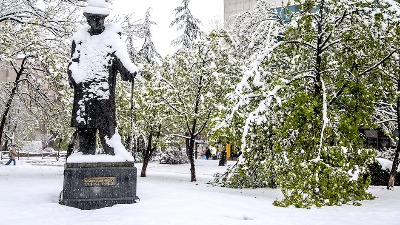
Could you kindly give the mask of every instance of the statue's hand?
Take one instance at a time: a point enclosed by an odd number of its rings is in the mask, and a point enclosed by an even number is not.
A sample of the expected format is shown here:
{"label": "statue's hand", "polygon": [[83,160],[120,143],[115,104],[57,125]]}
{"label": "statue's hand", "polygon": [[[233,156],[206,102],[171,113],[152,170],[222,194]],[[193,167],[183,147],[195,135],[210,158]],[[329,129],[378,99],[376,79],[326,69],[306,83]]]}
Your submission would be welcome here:
{"label": "statue's hand", "polygon": [[72,76],[72,72],[68,69],[67,71],[69,79],[69,84],[71,88],[75,88],[76,87],[76,83],[73,78]]}
{"label": "statue's hand", "polygon": [[75,88],[75,86],[73,82],[72,82],[70,78],[69,82],[70,88]]}
{"label": "statue's hand", "polygon": [[134,73],[130,73],[129,80],[131,82],[133,82],[134,79],[137,74],[136,70]]}

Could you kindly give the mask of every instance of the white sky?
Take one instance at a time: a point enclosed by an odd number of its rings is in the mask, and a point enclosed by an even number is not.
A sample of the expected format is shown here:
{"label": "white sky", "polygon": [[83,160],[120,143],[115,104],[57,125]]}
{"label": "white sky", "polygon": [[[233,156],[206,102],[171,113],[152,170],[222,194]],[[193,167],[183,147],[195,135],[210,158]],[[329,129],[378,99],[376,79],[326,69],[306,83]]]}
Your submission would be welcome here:
{"label": "white sky", "polygon": [[[159,53],[163,56],[173,53],[175,49],[170,46],[171,41],[179,35],[175,27],[170,28],[169,26],[174,17],[173,10],[182,4],[182,0],[114,0],[112,7],[111,5],[112,11],[110,16],[123,13],[134,13],[133,15],[135,19],[143,19],[146,11],[151,6],[151,19],[158,24],[157,26],[153,26],[152,31],[154,44]],[[193,15],[202,21],[201,28],[206,32],[217,26],[215,21],[219,21],[220,26],[222,26],[223,16],[223,0],[191,0],[189,6]]]}

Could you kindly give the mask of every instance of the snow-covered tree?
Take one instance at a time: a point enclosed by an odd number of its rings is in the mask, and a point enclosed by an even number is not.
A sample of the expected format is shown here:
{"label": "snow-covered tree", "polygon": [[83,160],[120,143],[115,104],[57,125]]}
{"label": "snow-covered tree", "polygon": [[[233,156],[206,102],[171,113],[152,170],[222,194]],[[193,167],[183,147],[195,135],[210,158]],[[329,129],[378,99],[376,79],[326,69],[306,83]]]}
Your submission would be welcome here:
{"label": "snow-covered tree", "polygon": [[[271,8],[268,0],[259,0],[253,8],[237,16],[228,30],[229,37],[231,48],[231,56],[240,61],[244,68],[243,72],[246,72],[247,68],[252,68],[254,64],[260,57],[270,52],[270,48],[277,43],[281,36],[283,22],[276,10],[276,8]],[[228,111],[228,123],[223,122],[221,127],[226,129],[221,129],[222,135],[229,135],[228,142],[241,146],[241,139],[243,131],[244,121],[252,110],[248,111],[249,107],[244,107],[242,108],[237,108]],[[239,101],[238,96],[232,93],[227,104],[232,108],[232,105]],[[258,164],[256,159],[254,164]]]}
{"label": "snow-covered tree", "polygon": [[177,26],[177,31],[183,30],[183,34],[182,34],[175,39],[170,43],[174,46],[181,46],[184,48],[190,48],[194,45],[195,41],[206,35],[200,28],[201,21],[197,18],[193,16],[189,8],[189,4],[190,0],[183,0],[181,5],[174,9],[175,17],[173,21],[171,22],[170,27]]}
{"label": "snow-covered tree", "polygon": [[[137,133],[135,129],[134,122],[135,103],[133,98],[135,88],[135,84],[137,79],[134,80],[136,81],[131,83],[123,82],[117,82],[116,91],[116,101],[117,103],[116,108],[118,120],[118,126],[119,132],[121,136],[125,143],[125,148],[130,150],[135,156],[135,160],[139,159],[135,153],[135,149],[137,149],[137,145],[134,145],[134,142],[137,142],[133,135]],[[122,35],[123,39],[125,39],[129,56],[132,61],[137,64],[144,64],[148,63],[145,59],[140,56],[138,51],[136,48],[137,44],[140,40],[144,38],[145,34],[145,29],[143,29],[143,24],[141,20],[137,20],[133,17],[133,13],[130,14],[122,15],[112,18],[111,18],[110,22],[120,24],[123,30]],[[121,79],[118,76],[117,79]]]}
{"label": "snow-covered tree", "polygon": [[[142,144],[139,146],[138,142],[142,142],[147,146],[148,134],[144,131],[148,128],[142,127],[149,124],[146,117],[140,117],[140,115],[151,114],[148,110],[144,110],[144,100],[140,100],[146,96],[148,96],[146,87],[152,89],[148,86],[152,75],[155,74],[158,68],[157,63],[161,61],[161,57],[157,51],[152,40],[151,27],[156,24],[150,19],[150,7],[146,12],[144,20],[133,21],[132,14],[122,16],[122,19],[117,17],[116,21],[122,21],[123,34],[126,38],[129,53],[132,60],[136,63],[140,64],[145,72],[134,83],[128,84],[125,83],[117,84],[116,95],[119,126],[119,130],[126,143],[126,148],[131,150],[138,162],[150,158],[140,154],[146,152],[141,148]],[[135,48],[136,42],[144,38],[144,42],[139,52]],[[150,97],[148,97],[148,104],[152,105]]]}
{"label": "snow-covered tree", "polygon": [[191,182],[196,181],[194,158],[194,149],[196,137],[211,123],[211,119],[218,115],[225,97],[240,70],[236,61],[230,58],[228,52],[221,43],[218,32],[212,32],[205,42],[201,42],[195,45],[190,49],[182,49],[169,58],[165,59],[162,66],[163,69],[158,78],[160,83],[158,93],[160,93],[165,102],[174,112],[177,117],[177,123],[181,126],[180,130],[184,133],[178,134],[186,139],[186,148],[191,166]]}
{"label": "snow-covered tree", "polygon": [[[232,51],[231,55],[243,64],[243,72],[245,75],[232,93],[229,94],[227,105],[227,121],[219,121],[219,128],[216,135],[218,139],[225,140],[238,146],[241,146],[243,141],[242,137],[246,120],[259,104],[257,100],[261,99],[269,84],[274,80],[274,76],[267,73],[261,65],[262,61],[266,59],[271,52],[277,46],[278,40],[282,39],[283,25],[275,9],[270,7],[268,1],[257,1],[256,6],[251,10],[237,16],[229,32],[229,37],[231,41]],[[257,135],[249,135],[250,140],[246,143],[251,143],[249,147],[253,151],[243,151],[240,162],[231,167],[223,174],[217,175],[216,182],[224,186],[239,188],[255,187],[276,186],[274,179],[275,169],[274,165],[279,162],[275,159],[276,155],[271,152],[272,141],[274,136],[270,133],[276,119],[273,114],[262,123],[252,125],[254,130],[257,131]],[[264,85],[260,87],[255,86],[247,80],[255,75],[254,84],[259,84],[263,76]]]}
{"label": "snow-covered tree", "polygon": [[[293,205],[300,207],[331,205],[339,205],[365,199],[371,199],[372,195],[367,192],[369,182],[367,164],[373,161],[373,151],[364,147],[364,141],[358,128],[374,127],[372,116],[374,108],[374,102],[380,95],[379,85],[382,81],[381,73],[377,68],[393,55],[394,51],[383,51],[377,40],[379,36],[379,29],[369,29],[382,25],[375,17],[381,14],[375,3],[370,1],[338,1],[322,0],[297,2],[300,11],[291,13],[286,17],[291,19],[285,30],[283,39],[275,45],[270,45],[254,62],[245,74],[236,91],[236,111],[245,108],[250,111],[247,115],[243,129],[242,145],[243,156],[239,162],[245,165],[221,178],[226,181],[237,182],[235,172],[263,179],[260,183],[254,180],[243,186],[263,186],[276,183],[281,187],[284,197],[281,201],[275,201],[276,205],[284,206]],[[258,159],[258,165],[250,163]],[[248,182],[250,178],[243,181]]]}
{"label": "snow-covered tree", "polygon": [[[32,113],[31,119],[35,118],[39,123],[56,127],[64,123],[67,114],[61,113],[66,107],[61,105],[60,97],[66,85],[65,78],[65,68],[69,55],[69,47],[66,38],[70,35],[73,30],[71,26],[76,19],[75,14],[78,7],[78,1],[12,1],[2,0],[0,6],[0,53],[1,69],[11,71],[16,74],[16,80],[10,82],[1,87],[11,88],[5,91],[7,100],[3,109],[0,127],[0,142],[3,132],[8,112],[12,109],[14,101],[12,101],[17,99],[25,105],[25,111]],[[14,110],[14,112],[22,112],[19,110]],[[55,123],[52,121],[64,121]]]}
{"label": "snow-covered tree", "polygon": [[380,46],[385,46],[385,48],[380,47],[379,51],[382,51],[382,54],[390,55],[391,51],[395,53],[382,65],[377,68],[382,71],[383,76],[386,81],[381,87],[384,93],[381,99],[376,102],[374,118],[377,123],[390,138],[392,143],[396,143],[396,148],[393,155],[388,156],[393,160],[393,162],[388,183],[388,189],[393,188],[399,162],[399,156],[400,150],[399,137],[394,135],[396,129],[400,131],[400,100],[398,93],[400,90],[400,62],[399,58],[400,48],[400,18],[400,3],[392,1],[380,1],[380,12],[375,19],[382,21],[380,26],[374,28],[379,30],[379,38],[376,39],[380,42]]}
{"label": "snow-covered tree", "polygon": [[148,63],[153,64],[160,62],[162,57],[161,56],[157,51],[152,40],[151,27],[151,26],[156,25],[156,23],[150,20],[150,7],[146,12],[144,21],[142,25],[142,28],[144,32],[144,42],[139,52],[139,55],[145,59]]}
{"label": "snow-covered tree", "polygon": [[285,34],[285,41],[280,50],[277,67],[281,74],[277,86],[276,97],[282,91],[288,92],[281,106],[286,112],[280,117],[283,121],[277,136],[287,140],[275,144],[279,154],[283,156],[285,166],[278,168],[277,180],[284,194],[284,200],[275,203],[282,206],[293,205],[303,207],[329,205],[338,205],[373,198],[367,191],[369,184],[367,165],[373,161],[373,151],[364,147],[364,141],[358,129],[374,127],[372,116],[374,107],[373,102],[379,95],[380,75],[373,70],[387,57],[377,54],[374,39],[377,35],[369,33],[371,26],[375,26],[372,13],[364,10],[374,10],[375,6],[367,1],[343,1],[339,2],[322,0],[315,2],[307,1],[301,6],[299,14],[294,16]]}
{"label": "snow-covered tree", "polygon": [[135,100],[136,104],[135,111],[135,128],[137,131],[137,136],[141,136],[145,141],[145,149],[142,150],[143,163],[141,173],[141,177],[146,177],[147,166],[155,152],[159,151],[162,146],[168,138],[167,134],[169,134],[177,124],[174,124],[176,115],[172,112],[171,108],[167,107],[165,101],[163,101],[162,96],[156,91],[160,88],[157,75],[159,68],[158,66],[149,64],[144,70],[147,71],[143,75],[146,79],[135,92]]}
{"label": "snow-covered tree", "polygon": [[0,22],[8,22],[12,21],[18,24],[27,24],[33,26],[38,26],[57,36],[62,35],[62,32],[66,30],[71,22],[71,16],[79,7],[83,5],[83,2],[79,0],[74,0],[62,1],[58,0],[54,1],[48,0],[35,0],[31,1],[23,0],[0,0]]}

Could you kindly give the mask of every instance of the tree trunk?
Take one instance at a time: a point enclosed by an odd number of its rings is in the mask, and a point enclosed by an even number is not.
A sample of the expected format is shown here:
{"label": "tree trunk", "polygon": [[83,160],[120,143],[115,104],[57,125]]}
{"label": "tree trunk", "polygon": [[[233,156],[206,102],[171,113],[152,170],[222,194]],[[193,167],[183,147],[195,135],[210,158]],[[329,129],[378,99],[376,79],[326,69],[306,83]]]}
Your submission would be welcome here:
{"label": "tree trunk", "polygon": [[[196,136],[202,131],[199,131],[196,135],[196,129],[197,123],[198,121],[196,117],[193,120],[191,131],[191,133],[189,128],[190,137],[190,141],[186,140],[186,145],[188,145],[187,151],[187,155],[189,159],[191,166],[190,170],[191,172],[191,182],[197,182],[196,177],[194,159],[194,149]],[[195,100],[194,114],[197,115],[199,111],[200,99],[202,87],[203,77],[204,76],[200,76],[198,86],[196,101]]]}
{"label": "tree trunk", "polygon": [[146,173],[149,160],[146,160],[146,157],[143,162],[143,163],[141,171],[141,177],[146,177]]}
{"label": "tree trunk", "polygon": [[189,141],[188,157],[191,165],[190,172],[191,170],[191,182],[195,182],[197,181],[196,178],[195,168],[194,159],[194,152],[195,136],[191,135],[191,137]]}
{"label": "tree trunk", "polygon": [[142,168],[141,173],[141,177],[146,177],[146,172],[147,168],[150,158],[152,147],[152,143],[153,135],[151,131],[150,134],[148,138],[148,144],[146,149],[143,155],[144,155]]}
{"label": "tree trunk", "polygon": [[[394,187],[396,174],[397,174],[397,170],[399,163],[400,144],[400,139],[397,143],[397,147],[395,152],[395,156],[393,162],[391,170],[389,177],[388,184],[387,188],[390,189]],[[397,123],[397,128],[400,132],[400,99],[398,96],[397,98],[397,105],[396,109]],[[398,84],[397,90],[400,91],[400,79],[397,80],[397,86]]]}
{"label": "tree trunk", "polygon": [[221,153],[221,158],[219,162],[219,166],[225,166],[227,162],[227,154],[226,150],[223,150]]}
{"label": "tree trunk", "polygon": [[156,151],[157,144],[161,134],[161,124],[159,124],[158,127],[157,135],[155,136],[156,140],[153,147],[152,148],[153,132],[152,130],[149,136],[148,143],[148,145],[145,154],[142,167],[141,173],[141,177],[146,177],[146,173],[148,164],[152,156],[154,151]]}
{"label": "tree trunk", "polygon": [[394,187],[396,175],[397,175],[397,170],[399,163],[399,161],[400,145],[398,141],[397,146],[394,159],[393,162],[390,174],[387,188],[390,189]]}
{"label": "tree trunk", "polygon": [[[15,67],[14,68],[14,69],[17,73],[11,93],[8,100],[7,101],[4,112],[3,112],[0,124],[0,145],[1,147],[2,139],[2,138],[6,122],[6,119],[11,108],[12,103],[13,99],[16,94],[18,86],[18,83],[24,70],[25,70],[24,65],[27,58],[32,57],[30,56],[26,56],[22,61],[20,70],[18,72]],[[13,64],[11,63],[13,66],[14,66]]]}

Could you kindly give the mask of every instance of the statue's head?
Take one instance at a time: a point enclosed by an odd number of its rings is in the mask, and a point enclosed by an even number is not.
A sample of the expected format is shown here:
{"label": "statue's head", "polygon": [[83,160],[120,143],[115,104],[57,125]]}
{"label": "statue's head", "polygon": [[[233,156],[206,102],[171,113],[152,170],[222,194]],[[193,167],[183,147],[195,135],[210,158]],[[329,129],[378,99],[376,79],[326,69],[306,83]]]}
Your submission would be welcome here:
{"label": "statue's head", "polygon": [[99,34],[103,32],[104,28],[104,22],[105,18],[109,15],[110,11],[105,0],[88,0],[88,4],[87,5],[84,9],[84,13],[83,13],[87,20],[87,21],[91,28],[90,32],[93,34]]}

